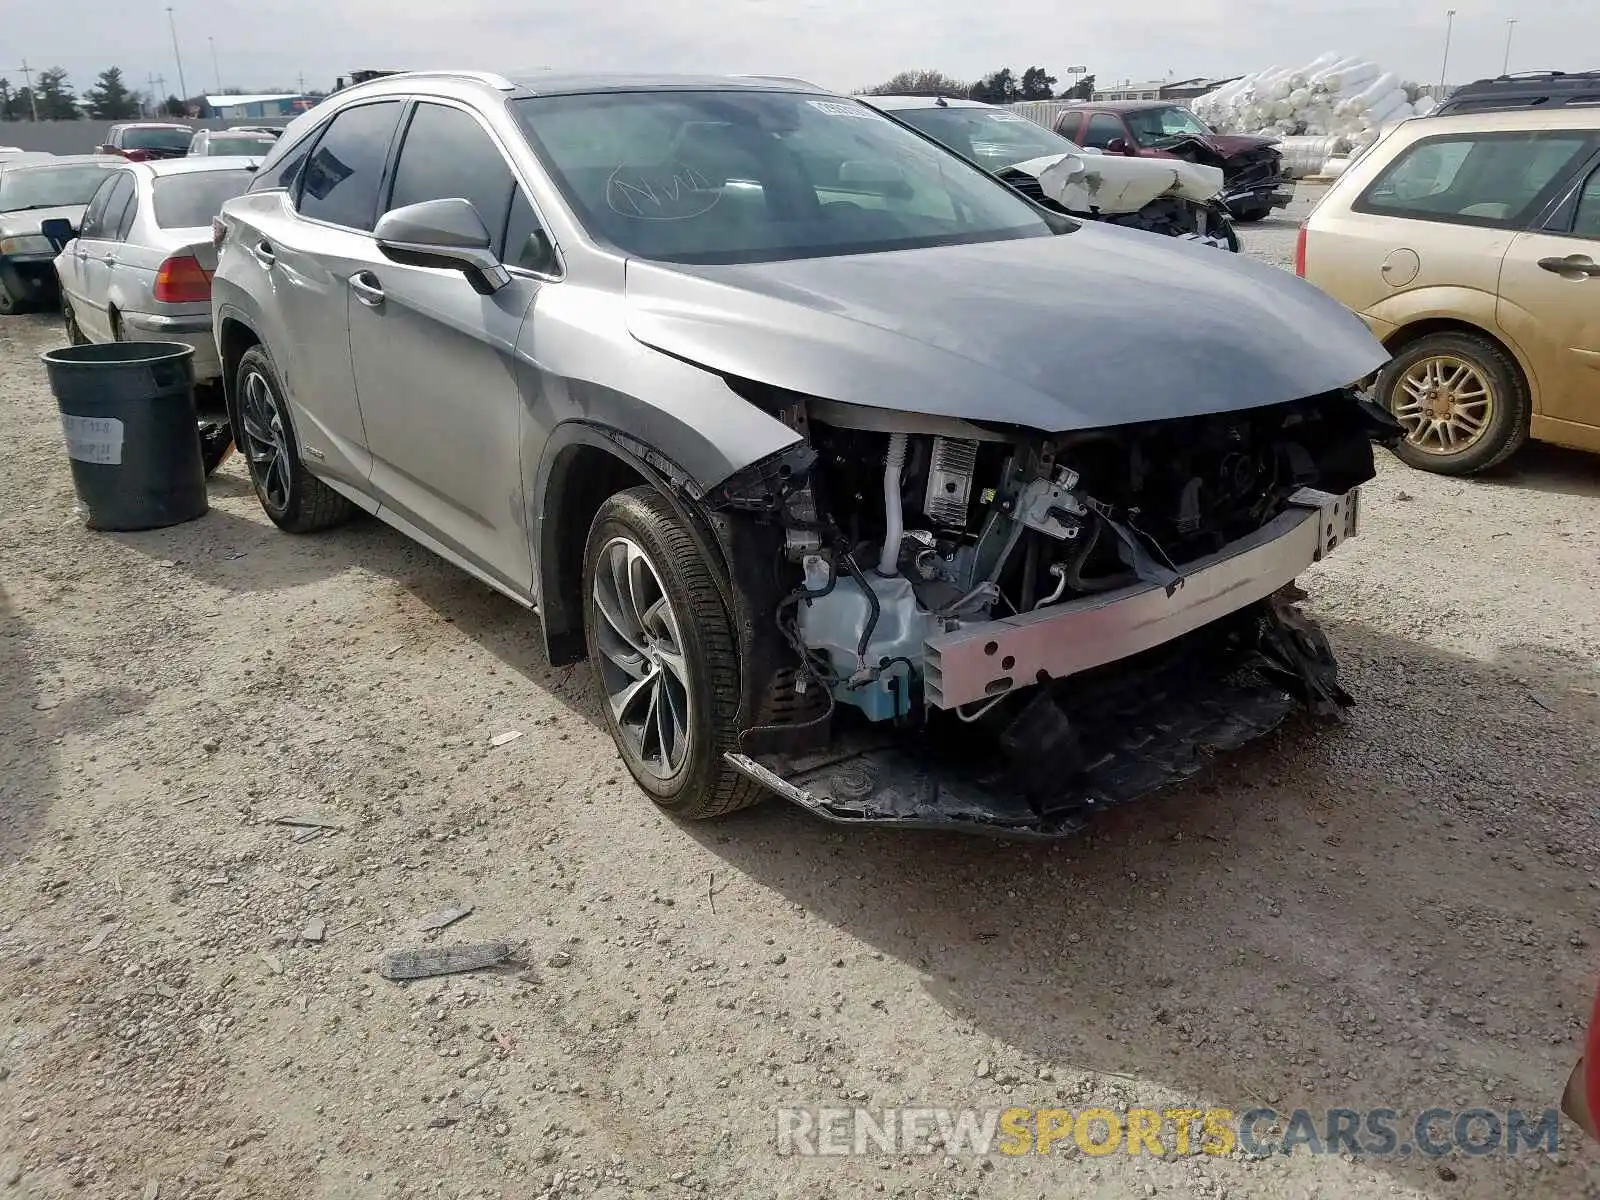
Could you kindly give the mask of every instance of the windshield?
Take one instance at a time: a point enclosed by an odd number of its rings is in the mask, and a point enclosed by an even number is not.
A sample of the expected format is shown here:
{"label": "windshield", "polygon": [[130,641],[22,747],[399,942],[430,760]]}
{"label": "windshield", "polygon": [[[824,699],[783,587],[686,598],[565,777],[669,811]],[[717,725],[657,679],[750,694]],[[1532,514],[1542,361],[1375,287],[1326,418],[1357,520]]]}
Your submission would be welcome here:
{"label": "windshield", "polygon": [[1209,135],[1212,131],[1186,109],[1174,106],[1163,108],[1131,111],[1124,114],[1128,128],[1138,143],[1143,146],[1152,146],[1187,135]]}
{"label": "windshield", "polygon": [[192,131],[186,128],[130,128],[123,131],[121,148],[143,150],[186,150],[192,139]]}
{"label": "windshield", "polygon": [[219,136],[210,137],[205,144],[205,154],[213,156],[224,156],[237,155],[257,157],[263,156],[271,150],[275,144],[275,140],[269,137],[258,135],[232,136]]}
{"label": "windshield", "polygon": [[59,166],[36,166],[9,169],[0,174],[0,211],[75,205],[86,205],[102,181],[105,170],[122,164],[115,160],[103,164],[83,164]]}
{"label": "windshield", "polygon": [[254,174],[246,169],[233,170],[194,172],[160,177],[154,182],[153,209],[157,225],[163,229],[207,227],[226,200],[244,194]]}
{"label": "windshield", "polygon": [[895,111],[894,116],[989,170],[998,171],[1031,159],[1080,152],[1076,144],[1016,114],[1003,110],[951,106]]}
{"label": "windshield", "polygon": [[734,263],[871,252],[1051,234],[1052,229],[1027,202],[993,179],[859,102],[795,93],[725,90],[579,94],[528,98],[513,104],[535,150],[588,232],[631,255],[679,263]]}

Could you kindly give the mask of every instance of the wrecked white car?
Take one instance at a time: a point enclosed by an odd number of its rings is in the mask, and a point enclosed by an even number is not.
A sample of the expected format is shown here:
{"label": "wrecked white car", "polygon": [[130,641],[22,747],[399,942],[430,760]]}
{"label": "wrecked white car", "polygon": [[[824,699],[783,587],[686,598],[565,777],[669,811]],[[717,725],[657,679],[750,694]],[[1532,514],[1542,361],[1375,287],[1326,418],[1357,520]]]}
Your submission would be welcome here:
{"label": "wrecked white car", "polygon": [[1222,201],[1224,174],[1219,168],[1180,160],[1127,157],[1087,149],[1007,109],[970,100],[940,97],[868,96],[861,99],[974,162],[1036,202],[1066,214],[1183,238],[1236,252],[1241,248],[1232,218]]}

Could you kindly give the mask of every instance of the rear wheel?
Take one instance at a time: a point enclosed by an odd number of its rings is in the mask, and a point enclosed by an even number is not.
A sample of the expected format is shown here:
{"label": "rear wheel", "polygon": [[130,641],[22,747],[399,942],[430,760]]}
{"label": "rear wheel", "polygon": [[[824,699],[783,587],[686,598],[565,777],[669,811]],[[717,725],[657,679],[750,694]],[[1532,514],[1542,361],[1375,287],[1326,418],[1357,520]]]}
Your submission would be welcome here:
{"label": "rear wheel", "polygon": [[266,350],[258,345],[247,350],[240,361],[231,416],[233,427],[240,430],[252,484],[265,513],[280,528],[293,533],[308,533],[331,527],[349,518],[355,508],[348,500],[304,469],[281,385]]}
{"label": "rear wheel", "polygon": [[1525,443],[1529,427],[1530,400],[1518,368],[1501,347],[1481,336],[1465,333],[1427,334],[1408,345],[1385,366],[1378,376],[1377,395],[1406,430],[1405,437],[1394,453],[1412,467],[1443,474],[1467,476],[1501,463]]}
{"label": "rear wheel", "polygon": [[664,810],[690,820],[720,816],[760,801],[761,787],[725,765],[722,755],[735,744],[741,681],[730,622],[708,563],[674,511],[654,490],[640,486],[607,499],[592,524],[584,559],[585,632],[591,664],[603,694],[607,722],[624,761],[639,786]]}

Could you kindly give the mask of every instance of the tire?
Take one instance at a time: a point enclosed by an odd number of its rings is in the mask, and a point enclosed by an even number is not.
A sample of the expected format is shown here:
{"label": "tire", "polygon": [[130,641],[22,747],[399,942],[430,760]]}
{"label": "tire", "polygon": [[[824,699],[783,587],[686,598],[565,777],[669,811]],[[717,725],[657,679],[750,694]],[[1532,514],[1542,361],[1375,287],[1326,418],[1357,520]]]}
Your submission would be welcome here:
{"label": "tire", "polygon": [[15,315],[24,311],[24,303],[12,294],[2,279],[0,279],[0,315]]}
{"label": "tire", "polygon": [[1236,222],[1244,224],[1253,224],[1264,220],[1272,214],[1271,204],[1242,207],[1235,211],[1233,215]]}
{"label": "tire", "polygon": [[[1425,335],[1405,346],[1379,373],[1375,391],[1380,401],[1407,429],[1407,437],[1395,447],[1396,456],[1414,468],[1452,476],[1472,475],[1501,463],[1523,445],[1529,433],[1530,399],[1520,370],[1504,349],[1482,335],[1450,332]],[[1448,410],[1447,429],[1440,427],[1438,413]],[[1488,404],[1472,399],[1481,390]],[[1463,432],[1476,428],[1477,432],[1464,439]]]}
{"label": "tire", "polygon": [[[650,487],[638,487],[610,497],[592,522],[585,551],[583,579],[584,627],[591,665],[601,690],[606,719],[622,759],[638,784],[660,808],[677,817],[696,820],[722,816],[762,800],[762,787],[725,765],[723,754],[735,744],[740,696],[740,675],[731,623],[709,565],[672,508]],[[632,702],[617,702],[629,689]]]}
{"label": "tire", "polygon": [[229,407],[231,426],[239,430],[252,484],[264,511],[276,526],[289,533],[303,534],[330,528],[350,518],[355,505],[304,469],[290,419],[283,389],[265,347],[257,345],[244,352],[236,374],[236,386]]}
{"label": "tire", "polygon": [[70,346],[88,345],[88,338],[83,332],[77,321],[69,300],[63,295],[61,302],[64,330]]}

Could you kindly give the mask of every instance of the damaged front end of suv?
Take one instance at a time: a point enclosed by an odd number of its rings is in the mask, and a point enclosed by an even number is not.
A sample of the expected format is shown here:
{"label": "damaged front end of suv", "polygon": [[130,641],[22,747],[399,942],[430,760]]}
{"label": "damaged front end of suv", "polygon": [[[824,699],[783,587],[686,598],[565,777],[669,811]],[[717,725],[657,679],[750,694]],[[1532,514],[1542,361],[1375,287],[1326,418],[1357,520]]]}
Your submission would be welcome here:
{"label": "damaged front end of suv", "polygon": [[[1207,759],[1271,730],[1299,705],[1326,714],[1348,703],[1326,638],[1296,607],[1295,577],[1344,545],[1360,528],[1359,488],[1374,475],[1373,444],[1397,438],[1400,428],[1352,387],[1383,363],[1383,348],[1336,303],[1281,271],[1088,223],[1058,237],[878,256],[870,263],[824,258],[732,267],[628,266],[629,330],[635,341],[720,377],[728,390],[785,428],[793,439],[693,497],[721,545],[739,647],[741,711],[723,760],[734,770],[831,821],[963,828],[1006,836],[1055,836],[1079,830],[1089,815],[1194,773]],[[1063,302],[1064,284],[1090,299]]]}
{"label": "damaged front end of suv", "polygon": [[[1066,834],[1079,829],[1088,815],[1194,773],[1210,754],[1231,749],[1276,727],[1297,705],[1328,714],[1349,703],[1325,637],[1295,606],[1294,577],[1358,533],[1360,485],[1372,476],[1371,440],[1394,433],[1385,416],[1348,389],[1250,410],[1047,436],[874,411],[755,388],[751,394],[805,434],[806,441],[707,498],[726,520],[766,526],[741,555],[745,594],[769,593],[770,611],[751,614],[773,624],[788,655],[765,684],[765,710],[727,759],[733,767],[823,817],[839,821],[958,827],[1010,836]],[[771,566],[752,544],[765,539],[794,585],[771,603]]]}

